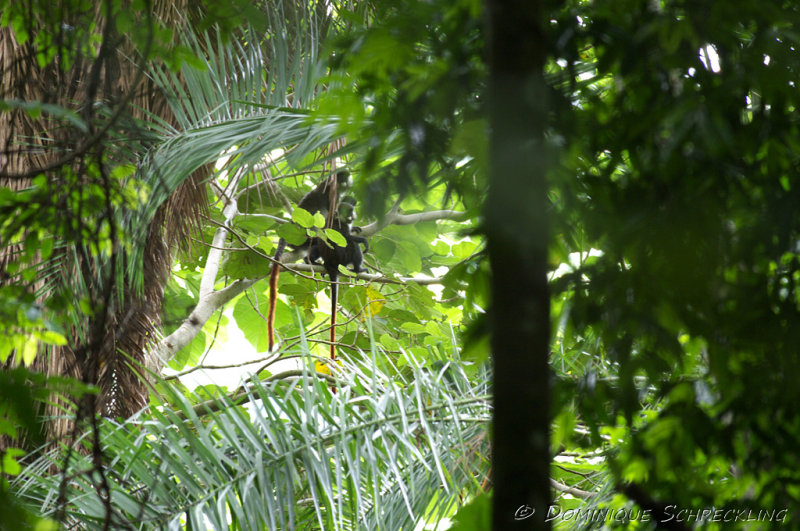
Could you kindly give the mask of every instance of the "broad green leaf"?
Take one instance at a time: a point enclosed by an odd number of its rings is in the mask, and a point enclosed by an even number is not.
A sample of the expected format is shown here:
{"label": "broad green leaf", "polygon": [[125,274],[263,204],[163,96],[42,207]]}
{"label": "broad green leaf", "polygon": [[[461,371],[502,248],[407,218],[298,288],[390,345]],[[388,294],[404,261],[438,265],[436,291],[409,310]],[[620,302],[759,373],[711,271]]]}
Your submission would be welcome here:
{"label": "broad green leaf", "polygon": [[434,244],[433,249],[435,253],[442,256],[446,256],[450,254],[451,250],[451,245],[443,241],[439,240]]}
{"label": "broad green leaf", "polygon": [[420,334],[428,332],[425,325],[409,322],[407,322],[402,324],[400,328],[404,331],[414,334]]}
{"label": "broad green leaf", "polygon": [[231,254],[229,259],[224,265],[224,272],[234,279],[251,278],[257,278],[266,276],[269,272],[272,266],[272,262],[268,259],[253,252],[249,251],[242,251]]}
{"label": "broad green leaf", "polygon": [[296,283],[284,283],[279,286],[279,293],[280,293],[295,297],[305,296],[312,293],[315,293],[315,291],[312,287],[307,284],[298,282]]}
{"label": "broad green leaf", "polygon": [[381,237],[375,237],[370,245],[370,254],[374,255],[377,261],[381,263],[388,263],[393,259],[397,246],[395,242],[387,238]]}
{"label": "broad green leaf", "polygon": [[445,338],[449,336],[449,334],[444,332],[439,322],[434,321],[428,321],[425,325],[426,332],[441,339],[441,338]]}
{"label": "broad green leaf", "polygon": [[398,243],[397,257],[402,264],[405,270],[409,273],[413,273],[421,271],[422,265],[416,245],[406,241],[402,241]]}
{"label": "broad green leaf", "polygon": [[[258,299],[258,311],[253,311],[253,301],[243,297],[236,302],[233,309],[233,316],[238,326],[246,338],[258,351],[265,352],[268,348],[268,339],[266,317],[268,313],[269,299],[266,293],[262,293]],[[276,309],[275,328],[280,329],[294,324],[292,309],[279,297],[276,302]],[[283,288],[282,282],[279,286],[279,293]],[[283,273],[281,278],[287,274]]]}
{"label": "broad green leaf", "polygon": [[307,239],[306,231],[299,226],[291,223],[287,223],[279,226],[277,232],[279,236],[286,240],[287,243],[298,246],[303,244]]}
{"label": "broad green leaf", "polygon": [[17,423],[7,419],[0,413],[0,435],[5,435],[11,438],[17,437],[18,431],[18,427]]}
{"label": "broad green leaf", "polygon": [[67,341],[65,337],[61,334],[57,332],[49,330],[43,331],[34,331],[33,333],[35,337],[44,342],[49,344],[61,346],[66,345]]}
{"label": "broad green leaf", "polygon": [[456,244],[452,247],[452,251],[455,256],[462,259],[469,257],[475,251],[479,244],[477,242],[469,241],[463,241]]}
{"label": "broad green leaf", "polygon": [[21,339],[17,348],[21,358],[25,366],[28,367],[32,364],[36,356],[38,345],[37,339],[33,336],[24,337],[22,336],[17,336]]}
{"label": "broad green leaf", "polygon": [[18,475],[22,470],[21,464],[16,459],[24,456],[26,452],[24,450],[17,448],[6,448],[2,456],[2,469],[3,473],[14,476]]}
{"label": "broad green leaf", "polygon": [[0,363],[4,363],[7,361],[14,349],[14,341],[13,337],[5,336],[0,338]]}
{"label": "broad green leaf", "polygon": [[491,502],[491,491],[487,492],[482,492],[459,509],[453,518],[451,526],[448,528],[452,531],[488,531],[492,529],[491,522],[492,509]]}
{"label": "broad green leaf", "polygon": [[349,277],[357,275],[352,270],[348,269],[345,265],[339,264],[338,266],[338,270],[340,274],[345,275]]}
{"label": "broad green leaf", "polygon": [[326,237],[331,241],[340,247],[347,247],[347,241],[343,235],[337,231],[333,229],[325,229],[324,232]]}
{"label": "broad green leaf", "polygon": [[187,367],[197,363],[206,350],[207,342],[206,334],[201,330],[191,341],[189,344],[178,352],[167,365],[172,369],[178,371],[182,370]]}
{"label": "broad green leaf", "polygon": [[266,231],[272,230],[277,223],[276,221],[268,217],[256,216],[237,216],[234,220],[234,227],[243,229],[251,233],[260,234]]}
{"label": "broad green leaf", "polygon": [[311,228],[315,226],[315,221],[314,216],[304,209],[300,207],[295,207],[292,213],[292,221],[297,224],[301,227],[306,228]]}
{"label": "broad green leaf", "polygon": [[34,531],[56,531],[59,529],[59,525],[56,521],[51,519],[43,518],[44,519],[39,519],[36,523],[34,527]]}
{"label": "broad green leaf", "polygon": [[380,335],[380,343],[389,350],[396,350],[400,347],[400,343],[396,339],[391,336],[387,334]]}

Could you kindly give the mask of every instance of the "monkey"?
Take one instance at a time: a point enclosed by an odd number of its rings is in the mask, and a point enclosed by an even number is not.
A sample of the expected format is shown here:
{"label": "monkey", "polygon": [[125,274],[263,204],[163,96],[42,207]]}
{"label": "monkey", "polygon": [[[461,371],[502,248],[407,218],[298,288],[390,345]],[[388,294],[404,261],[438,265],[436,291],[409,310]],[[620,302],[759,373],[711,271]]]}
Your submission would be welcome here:
{"label": "monkey", "polygon": [[[298,206],[313,214],[318,212],[325,216],[329,223],[334,219],[329,213],[337,211],[340,197],[353,185],[350,173],[346,168],[341,168],[322,181],[313,189],[307,193],[300,199]],[[270,295],[267,321],[268,341],[268,349],[272,352],[275,342],[274,326],[277,297],[277,288],[280,269],[279,262],[285,250],[287,243],[284,239],[280,237],[274,257],[274,261],[271,267],[269,281],[269,291]],[[294,249],[302,249],[307,251],[311,244],[308,239],[307,241]]]}
{"label": "monkey", "polygon": [[339,214],[333,218],[331,227],[342,235],[346,241],[346,247],[339,246],[332,242],[327,242],[319,238],[314,238],[310,244],[307,260],[308,263],[314,263],[321,258],[331,283],[331,298],[330,355],[332,360],[336,360],[335,347],[335,338],[336,318],[338,303],[338,285],[339,265],[347,266],[351,265],[354,272],[359,273],[366,270],[362,267],[363,261],[363,255],[360,245],[364,245],[364,252],[368,252],[369,248],[368,240],[364,237],[352,234],[361,231],[360,227],[352,227],[355,199],[346,198],[340,203]]}
{"label": "monkey", "polygon": [[[334,218],[330,227],[338,232],[343,236],[347,243],[346,247],[339,246],[331,242],[327,243],[320,238],[313,238],[310,243],[307,259],[307,263],[314,263],[322,259],[328,273],[332,269],[338,272],[338,265],[352,265],[354,272],[358,273],[366,270],[362,267],[363,261],[363,253],[369,250],[368,240],[364,237],[356,236],[362,229],[352,225],[355,200],[351,198],[343,198],[339,208],[339,214]],[[364,245],[364,251],[362,252],[359,244]]]}
{"label": "monkey", "polygon": [[322,181],[312,190],[304,195],[297,205],[312,214],[318,212],[327,218],[331,210],[335,212],[338,207],[339,201],[343,194],[352,187],[352,179],[349,171],[345,168],[341,168],[326,179]]}

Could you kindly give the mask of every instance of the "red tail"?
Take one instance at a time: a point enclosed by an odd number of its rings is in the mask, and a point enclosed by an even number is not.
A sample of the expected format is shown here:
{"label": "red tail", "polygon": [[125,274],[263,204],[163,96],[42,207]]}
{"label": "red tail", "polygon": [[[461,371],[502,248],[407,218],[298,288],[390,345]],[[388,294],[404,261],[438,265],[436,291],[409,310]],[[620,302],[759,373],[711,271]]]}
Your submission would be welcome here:
{"label": "red tail", "polygon": [[[274,329],[277,295],[278,279],[280,271],[280,267],[278,263],[273,263],[270,274],[269,285],[269,303],[267,323],[268,341],[268,347],[270,352],[272,351],[275,343],[275,336]],[[280,260],[286,245],[286,241],[280,238],[274,257],[276,261]]]}

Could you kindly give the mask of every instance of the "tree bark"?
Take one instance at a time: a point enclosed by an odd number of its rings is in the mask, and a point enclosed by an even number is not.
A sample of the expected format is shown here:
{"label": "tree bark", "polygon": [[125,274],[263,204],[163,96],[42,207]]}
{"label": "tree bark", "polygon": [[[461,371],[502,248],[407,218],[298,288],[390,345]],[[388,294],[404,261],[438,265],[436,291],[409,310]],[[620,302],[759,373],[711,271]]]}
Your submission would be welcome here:
{"label": "tree bark", "polygon": [[549,369],[548,358],[550,334],[547,274],[547,250],[548,238],[544,133],[546,114],[546,93],[543,72],[546,53],[540,0],[487,0],[489,64],[490,186],[485,209],[487,244],[492,273],[492,300],[489,314],[494,375],[494,402],[492,466],[493,496],[493,530],[550,529],[546,519],[550,498],[549,463]]}
{"label": "tree bark", "polygon": [[[44,21],[39,17],[42,13],[33,8],[27,29],[29,34],[52,32],[54,40],[45,51],[59,59],[43,66],[38,63],[35,46],[29,42],[21,46],[11,28],[0,28],[0,98],[31,102],[42,101],[80,112],[97,138],[95,143],[87,142],[87,135],[45,115],[34,117],[18,110],[0,112],[0,188],[19,190],[28,187],[34,174],[41,173],[46,176],[56,198],[69,193],[68,185],[62,184],[61,172],[66,168],[86,179],[83,160],[103,160],[102,154],[109,139],[105,128],[123,114],[144,120],[153,114],[168,122],[174,121],[168,102],[152,80],[139,72],[145,64],[133,42],[124,35],[117,35],[111,1],[95,2],[94,12],[72,11],[68,8],[49,12]],[[70,376],[98,385],[100,393],[96,402],[98,411],[110,417],[128,417],[147,404],[148,391],[139,371],[131,368],[130,361],[145,362],[145,353],[154,342],[160,321],[164,290],[172,262],[172,250],[187,242],[200,226],[201,215],[208,202],[204,186],[205,171],[201,171],[182,183],[152,219],[145,237],[142,264],[143,287],[123,286],[126,296],[107,308],[95,307],[96,315],[76,324],[67,334],[68,346],[41,349],[30,368],[52,376]],[[186,0],[167,0],[150,3],[140,24],[153,24],[159,19],[166,27],[181,28],[190,5]],[[55,28],[84,25],[95,21],[102,40],[97,57],[84,56],[81,46],[66,43]],[[54,284],[67,291],[72,284],[92,285],[88,277],[97,277],[97,285],[106,286],[101,273],[93,270],[94,265],[83,260],[76,266],[71,258],[64,260]],[[45,407],[50,438],[59,439],[71,431],[71,420],[55,402]],[[14,258],[17,246],[0,247],[0,272]],[[109,119],[92,114],[99,101],[113,110]],[[86,245],[79,235],[71,238],[56,234],[72,246]],[[82,339],[93,328],[98,330],[98,338]],[[30,149],[25,147],[31,138],[40,145]],[[63,216],[81,217],[79,213],[63,211]],[[78,33],[88,41],[89,29]],[[19,280],[0,278],[0,282],[15,282]],[[95,298],[101,301],[103,293],[95,293]],[[61,67],[65,64],[72,65],[67,72]]]}

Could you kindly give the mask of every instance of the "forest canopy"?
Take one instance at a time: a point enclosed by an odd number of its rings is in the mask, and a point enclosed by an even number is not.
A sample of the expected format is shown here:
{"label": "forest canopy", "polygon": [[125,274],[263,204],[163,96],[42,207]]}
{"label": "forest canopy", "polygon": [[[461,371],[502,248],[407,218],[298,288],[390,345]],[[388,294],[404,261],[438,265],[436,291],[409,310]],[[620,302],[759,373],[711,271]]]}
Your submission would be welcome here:
{"label": "forest canopy", "polygon": [[0,1],[0,524],[0,528],[209,529],[435,529],[769,529],[799,520],[800,297],[797,82],[800,12],[781,2],[459,0],[159,2]]}

